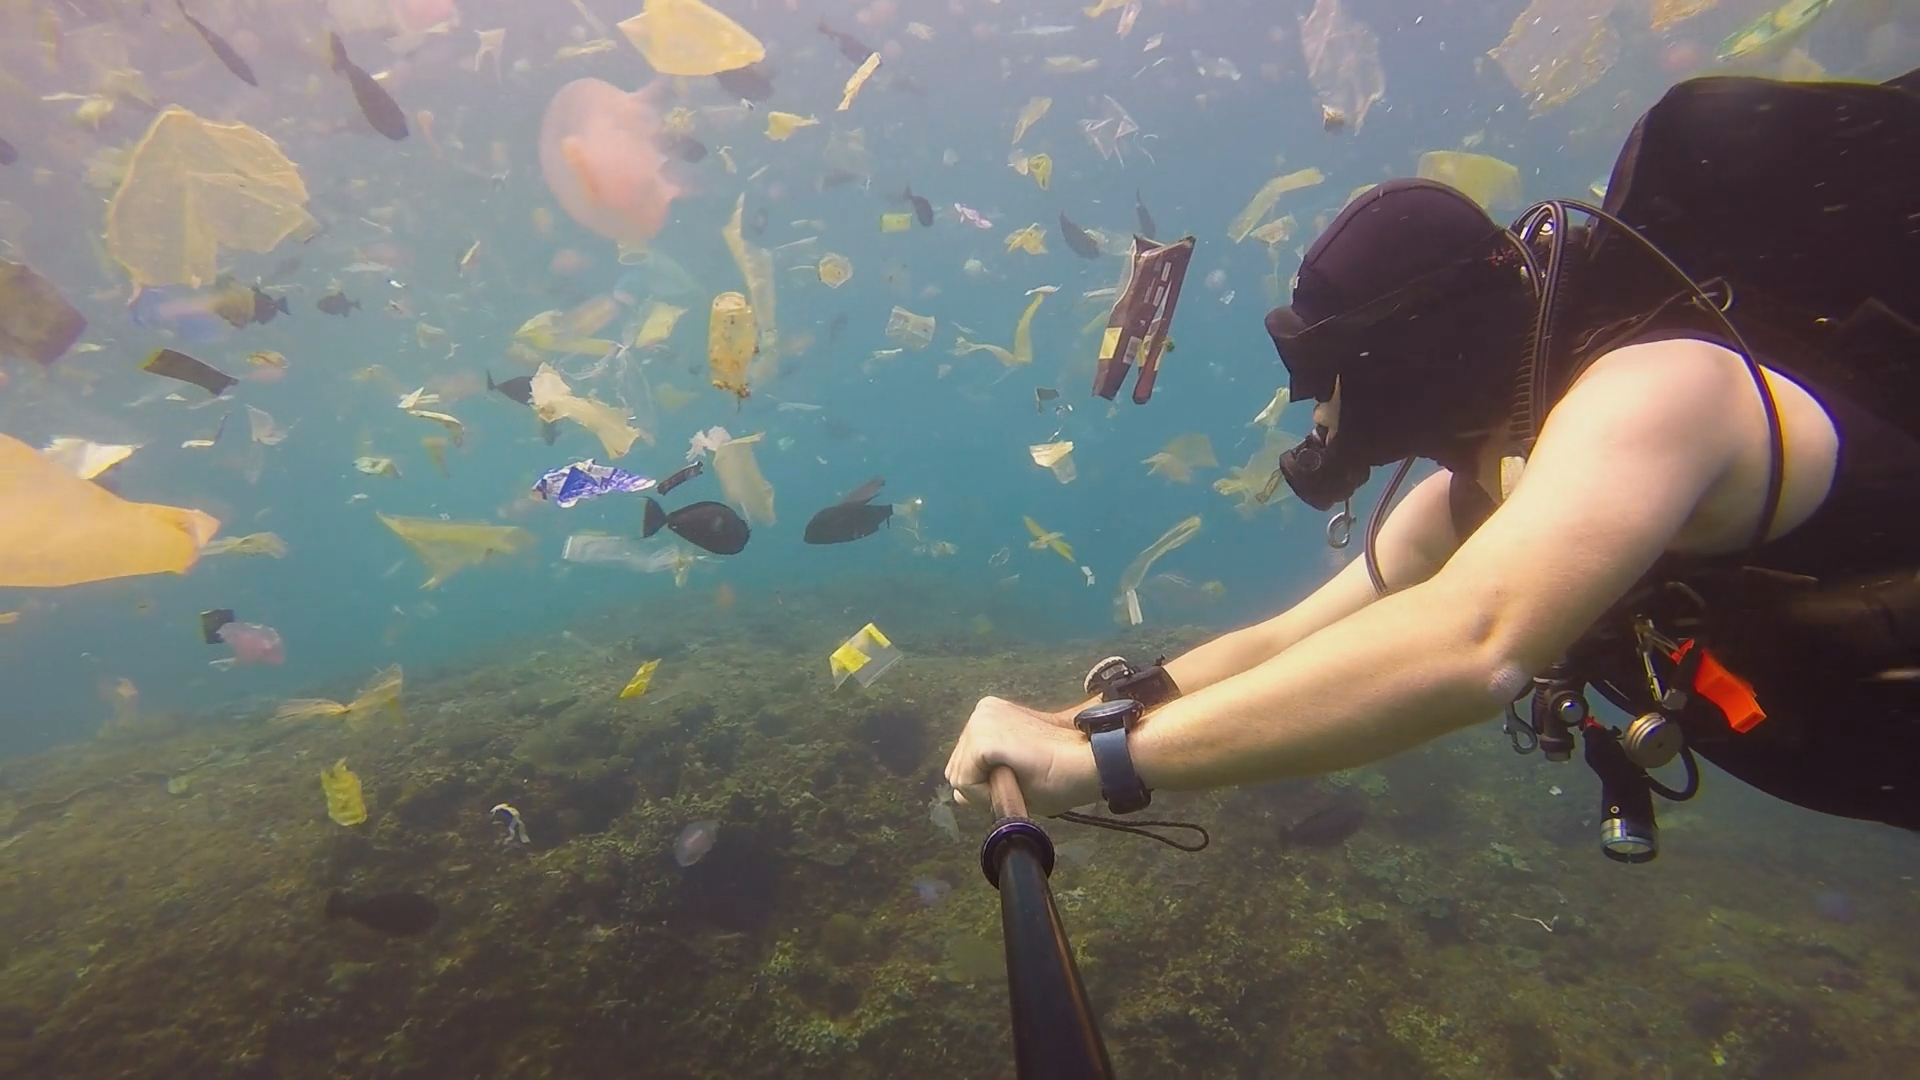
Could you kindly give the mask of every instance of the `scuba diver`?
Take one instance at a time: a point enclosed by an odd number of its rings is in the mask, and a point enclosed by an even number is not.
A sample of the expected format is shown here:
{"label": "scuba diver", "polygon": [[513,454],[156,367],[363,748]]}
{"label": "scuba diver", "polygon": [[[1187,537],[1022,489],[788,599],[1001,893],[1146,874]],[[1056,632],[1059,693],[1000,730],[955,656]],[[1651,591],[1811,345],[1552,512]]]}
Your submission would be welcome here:
{"label": "scuba diver", "polygon": [[[1698,788],[1695,752],[1751,786],[1815,811],[1920,830],[1920,205],[1920,70],[1881,85],[1712,76],[1678,84],[1638,121],[1613,168],[1603,206],[1543,202],[1504,229],[1462,193],[1431,180],[1391,180],[1352,200],[1304,255],[1289,302],[1265,320],[1297,400],[1315,400],[1313,433],[1281,458],[1279,476],[1314,509],[1344,506],[1378,466],[1400,464],[1365,529],[1366,554],[1290,610],[1149,666],[1111,657],[1087,677],[1095,700],[1054,714],[988,696],[974,708],[945,772],[965,802],[986,806],[988,772],[1010,766],[1035,816],[1102,800],[1117,814],[1145,807],[1155,790],[1195,790],[1345,769],[1376,761],[1505,711],[1514,749],[1567,761],[1579,736],[1602,785],[1602,850],[1617,861],[1644,862],[1658,852],[1651,794],[1687,798]],[[1588,711],[1588,687],[1632,720],[1613,728]],[[1417,458],[1441,467],[1386,510]],[[1678,756],[1687,776],[1677,791],[1648,774]],[[1345,508],[1329,524],[1329,542],[1341,547],[1355,520]]]}

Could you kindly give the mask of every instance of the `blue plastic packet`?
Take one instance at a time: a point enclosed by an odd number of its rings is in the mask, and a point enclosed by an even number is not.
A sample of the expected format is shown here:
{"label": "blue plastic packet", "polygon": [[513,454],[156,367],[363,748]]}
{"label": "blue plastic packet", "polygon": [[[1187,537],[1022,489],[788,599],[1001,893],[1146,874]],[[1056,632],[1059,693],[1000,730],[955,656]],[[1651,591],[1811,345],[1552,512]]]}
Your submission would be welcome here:
{"label": "blue plastic packet", "polygon": [[590,458],[548,472],[542,475],[531,490],[532,497],[550,501],[563,508],[569,508],[582,501],[617,492],[633,493],[647,491],[657,486],[655,480],[611,466],[598,464]]}

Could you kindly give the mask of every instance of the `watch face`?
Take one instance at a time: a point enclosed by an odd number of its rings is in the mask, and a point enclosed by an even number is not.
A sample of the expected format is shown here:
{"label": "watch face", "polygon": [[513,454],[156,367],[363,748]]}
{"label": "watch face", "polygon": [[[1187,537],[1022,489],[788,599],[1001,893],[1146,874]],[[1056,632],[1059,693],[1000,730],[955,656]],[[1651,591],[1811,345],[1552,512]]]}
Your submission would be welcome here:
{"label": "watch face", "polygon": [[1077,714],[1074,723],[1079,729],[1088,734],[1125,728],[1141,709],[1137,702],[1123,699],[1091,706]]}

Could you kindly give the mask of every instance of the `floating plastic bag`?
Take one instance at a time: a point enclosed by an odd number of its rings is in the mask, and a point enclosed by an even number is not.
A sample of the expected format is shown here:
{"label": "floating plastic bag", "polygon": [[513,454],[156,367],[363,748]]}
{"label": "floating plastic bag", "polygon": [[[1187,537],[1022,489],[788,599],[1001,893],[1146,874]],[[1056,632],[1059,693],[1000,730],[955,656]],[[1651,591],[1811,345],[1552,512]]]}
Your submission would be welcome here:
{"label": "floating plastic bag", "polygon": [[1385,80],[1376,36],[1367,25],[1346,15],[1338,0],[1316,0],[1312,13],[1300,19],[1300,40],[1311,83],[1318,94],[1324,121],[1331,129],[1349,125],[1357,131],[1371,105],[1384,98]]}
{"label": "floating plastic bag", "polygon": [[868,623],[830,655],[830,667],[836,690],[852,675],[864,688],[869,686],[901,659],[902,655],[873,623]]}
{"label": "floating plastic bag", "polygon": [[261,532],[238,537],[222,537],[209,541],[201,550],[202,557],[223,554],[232,554],[246,556],[267,556],[281,559],[289,552],[286,543],[273,532]]}
{"label": "floating plastic bag", "polygon": [[638,572],[649,573],[672,569],[675,553],[669,548],[647,549],[629,538],[605,534],[583,533],[568,536],[563,547],[562,559],[571,562],[621,566]]}
{"label": "floating plastic bag", "polygon": [[1122,574],[1115,600],[1115,620],[1124,625],[1140,625],[1144,620],[1141,610],[1137,591],[1156,560],[1187,542],[1201,530],[1202,520],[1198,515],[1182,520],[1166,532],[1132,561]]}
{"label": "floating plastic bag", "polygon": [[755,36],[727,16],[697,0],[647,0],[641,13],[615,24],[655,70],[662,75],[709,76],[754,64],[766,58],[765,48]]}
{"label": "floating plastic bag", "polygon": [[850,279],[853,273],[852,263],[845,256],[831,252],[822,256],[818,264],[817,270],[820,280],[829,287],[836,289]]}
{"label": "floating plastic bag", "polygon": [[764,438],[764,432],[749,436],[730,439],[716,448],[713,454],[713,466],[726,500],[740,507],[748,521],[757,526],[775,524],[774,503],[774,489],[758,469],[753,447]]}
{"label": "floating plastic bag", "polygon": [[772,141],[786,141],[797,129],[819,125],[817,117],[807,116],[772,110],[768,115],[766,135]]}
{"label": "floating plastic bag", "polygon": [[644,695],[650,686],[651,680],[661,661],[657,658],[641,664],[629,682],[618,695],[622,700]]}
{"label": "floating plastic bag", "polygon": [[404,678],[401,666],[396,664],[383,669],[371,677],[351,703],[343,704],[325,699],[292,699],[282,704],[275,713],[275,721],[289,721],[324,717],[345,716],[349,727],[355,731],[363,730],[376,716],[390,715],[398,722],[404,723],[405,715],[401,700]]}
{"label": "floating plastic bag", "polygon": [[175,106],[160,113],[128,157],[125,176],[108,207],[106,222],[107,249],[138,286],[184,284],[197,287],[214,280],[221,249],[266,253],[287,237],[317,231],[318,225],[305,208],[309,196],[297,169],[272,139],[243,123],[213,123]]}
{"label": "floating plastic bag", "polygon": [[76,437],[54,437],[42,451],[43,456],[67,469],[80,479],[91,480],[130,456],[141,447],[137,444],[100,444]]}
{"label": "floating plastic bag", "polygon": [[[770,251],[747,243],[742,230],[745,197],[743,192],[737,199],[733,214],[722,230],[723,239],[747,286],[753,322],[758,334],[757,341],[761,362],[770,365],[778,359],[775,275],[773,260]],[[777,372],[770,368],[752,372],[757,379],[770,380]]]}
{"label": "floating plastic bag", "polygon": [[1044,444],[1036,444],[1029,447],[1030,454],[1035,464],[1050,469],[1061,484],[1071,483],[1077,476],[1077,468],[1072,459],[1074,444],[1070,441],[1060,441]]}
{"label": "floating plastic bag", "polygon": [[429,568],[431,576],[420,588],[435,588],[460,569],[480,563],[493,554],[515,554],[531,546],[535,540],[533,534],[522,528],[481,523],[449,522],[435,518],[397,517],[377,513],[381,522],[408,544]]}
{"label": "floating plastic bag", "polygon": [[322,788],[326,800],[328,816],[335,822],[343,826],[351,826],[363,823],[367,818],[360,779],[346,766],[346,759],[342,758],[320,774]]}
{"label": "floating plastic bag", "polygon": [[616,459],[626,454],[637,439],[652,445],[653,440],[650,434],[633,426],[626,410],[589,398],[575,396],[561,376],[548,364],[542,363],[530,382],[531,402],[537,416],[548,424],[563,418],[574,421],[598,437],[610,458]]}
{"label": "floating plastic bag", "polygon": [[918,315],[896,305],[891,311],[889,322],[885,332],[887,337],[900,341],[908,347],[917,350],[926,348],[931,342],[934,335],[936,321],[934,317]]}
{"label": "floating plastic bag", "polygon": [[1042,118],[1050,108],[1053,100],[1049,97],[1036,97],[1031,98],[1020,114],[1016,122],[1012,142],[1018,144],[1030,128]]}
{"label": "floating plastic bag", "polygon": [[1320,184],[1325,178],[1317,168],[1307,168],[1270,179],[1231,222],[1227,231],[1229,238],[1237,243],[1243,240],[1266,215],[1281,196],[1291,191]]}
{"label": "floating plastic bag", "polygon": [[1506,38],[1488,53],[1515,87],[1527,98],[1533,116],[1553,110],[1600,80],[1618,59],[1621,41],[1609,18],[1621,0],[1534,0],[1514,21]]}
{"label": "floating plastic bag", "polygon": [[1044,233],[1039,225],[1035,223],[1009,234],[1005,241],[1006,249],[1010,252],[1017,249],[1032,255],[1043,255],[1047,253]]}
{"label": "floating plastic bag", "polygon": [[1218,463],[1208,437],[1202,433],[1191,433],[1174,438],[1159,452],[1142,461],[1149,466],[1150,474],[1160,475],[1173,482],[1180,483],[1190,482],[1194,469],[1217,467]]}
{"label": "floating plastic bag", "polygon": [[87,321],[48,280],[25,264],[0,259],[0,357],[13,356],[48,364],[62,356],[86,329]]}
{"label": "floating plastic bag", "polygon": [[750,396],[748,367],[758,348],[755,313],[745,296],[737,292],[726,292],[715,296],[711,305],[708,348],[711,384],[744,400]]}
{"label": "floating plastic bag", "polygon": [[633,345],[637,349],[642,349],[665,342],[669,339],[680,317],[684,314],[686,309],[655,300],[651,303],[636,332]]}
{"label": "floating plastic bag", "polygon": [[23,442],[0,434],[0,587],[53,587],[160,572],[184,573],[197,561],[202,546],[218,532],[219,520],[197,510],[125,501],[95,483],[81,479]]}
{"label": "floating plastic bag", "polygon": [[1417,168],[1419,178],[1438,180],[1459,190],[1490,212],[1500,209],[1515,208],[1519,205],[1521,187],[1519,170],[1512,164],[1491,156],[1459,151],[1430,151],[1421,155]]}

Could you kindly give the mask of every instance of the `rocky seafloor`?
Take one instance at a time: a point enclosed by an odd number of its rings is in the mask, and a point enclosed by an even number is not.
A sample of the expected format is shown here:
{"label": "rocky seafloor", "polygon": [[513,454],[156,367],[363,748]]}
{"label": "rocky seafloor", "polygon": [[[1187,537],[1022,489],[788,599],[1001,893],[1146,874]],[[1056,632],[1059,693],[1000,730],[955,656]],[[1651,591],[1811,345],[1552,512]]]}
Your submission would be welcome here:
{"label": "rocky seafloor", "polygon": [[[1042,646],[900,613],[885,628],[908,657],[868,689],[827,679],[818,627],[848,621],[840,599],[792,594],[754,597],[668,632],[612,613],[583,623],[565,645],[408,677],[405,721],[273,723],[269,704],[128,729],[0,766],[0,1075],[50,1077],[1005,1077],[1013,1074],[996,896],[976,869],[984,815],[961,809],[957,841],[930,814],[945,756],[973,700],[987,692],[1054,706],[1072,699],[1088,661],[1114,651],[1145,657],[1199,640],[1195,629]],[[1049,827],[1062,848],[1052,884],[1119,1075],[1138,1077],[1886,1077],[1912,1074],[1920,1057],[1920,948],[1913,837],[1784,808],[1713,773],[1699,802],[1663,809],[1665,854],[1647,867],[1610,864],[1594,842],[1596,784],[1583,767],[1516,757],[1491,724],[1364,770],[1210,794],[1157,796],[1155,813],[1205,823],[1214,842],[1199,854],[1060,823]],[[442,914],[425,936],[393,939],[321,913],[329,892],[428,894]],[[345,828],[328,820],[318,772],[343,757],[364,783],[368,821]],[[719,821],[714,849],[683,869],[671,848],[687,823]],[[502,846],[487,810],[503,800],[522,809],[532,845]],[[617,698],[639,660],[664,660],[646,696]]]}

